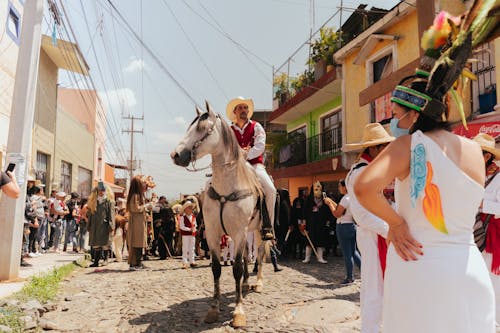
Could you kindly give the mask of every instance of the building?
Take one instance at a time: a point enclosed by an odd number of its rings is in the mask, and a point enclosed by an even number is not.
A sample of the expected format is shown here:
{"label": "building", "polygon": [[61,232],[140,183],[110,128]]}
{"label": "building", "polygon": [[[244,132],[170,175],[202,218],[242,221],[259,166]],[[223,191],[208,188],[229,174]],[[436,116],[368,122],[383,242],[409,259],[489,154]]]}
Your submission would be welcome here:
{"label": "building", "polygon": [[[292,200],[298,196],[300,190],[308,191],[314,181],[322,181],[325,192],[334,197],[338,196],[337,187],[338,181],[346,176],[348,169],[343,161],[342,146],[348,136],[345,113],[346,105],[343,100],[343,86],[345,71],[341,63],[333,61],[333,50],[326,60],[326,70],[320,69],[324,60],[314,60],[314,46],[318,41],[307,42],[303,45],[313,49],[307,62],[314,61],[314,72],[310,69],[305,71],[305,84],[297,84],[297,79],[292,79],[295,94],[289,95],[288,82],[283,85],[283,80],[291,81],[287,76],[282,74],[282,79],[274,83],[281,84],[281,91],[286,90],[286,94],[276,93],[279,100],[274,103],[276,107],[270,117],[271,123],[286,125],[286,135],[275,143],[274,154],[274,163],[271,172],[277,187],[288,189]],[[320,35],[322,45],[329,40],[323,36],[331,36],[329,47],[334,49],[361,34],[366,29],[379,20],[387,11],[379,8],[366,9],[367,5],[360,5],[357,9],[344,23],[341,30],[335,32],[331,29],[323,28]]]}
{"label": "building", "polygon": [[63,69],[71,72],[88,75],[88,67],[76,44],[61,40],[54,42],[50,36],[42,36],[38,74],[37,91],[34,120],[32,149],[29,173],[45,184],[47,193],[52,189],[63,190],[68,193],[74,191],[80,192],[84,195],[88,194],[92,183],[94,168],[94,151],[95,139],[93,131],[92,119],[95,119],[95,105],[87,105],[84,113],[81,108],[82,98],[87,104],[90,98],[84,96],[88,92],[77,90],[73,91],[58,89],[58,77],[59,69]]}
{"label": "building", "polygon": [[0,3],[0,30],[2,37],[0,40],[0,67],[0,98],[0,167],[3,167],[5,152],[6,154],[13,94],[20,40],[20,30],[24,6],[23,5],[24,1],[18,0],[2,0]]}

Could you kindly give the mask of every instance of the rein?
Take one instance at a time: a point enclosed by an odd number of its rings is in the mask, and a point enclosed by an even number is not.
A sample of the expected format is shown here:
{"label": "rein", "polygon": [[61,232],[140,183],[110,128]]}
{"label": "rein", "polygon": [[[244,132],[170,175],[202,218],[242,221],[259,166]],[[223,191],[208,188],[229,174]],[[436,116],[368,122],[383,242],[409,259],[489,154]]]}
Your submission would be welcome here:
{"label": "rein", "polygon": [[228,234],[224,225],[223,220],[223,209],[226,202],[230,201],[235,202],[233,201],[238,201],[254,194],[251,190],[242,191],[244,190],[231,192],[229,195],[223,196],[217,193],[213,186],[210,186],[207,192],[208,196],[212,199],[220,202],[220,220],[222,228],[225,234]]}

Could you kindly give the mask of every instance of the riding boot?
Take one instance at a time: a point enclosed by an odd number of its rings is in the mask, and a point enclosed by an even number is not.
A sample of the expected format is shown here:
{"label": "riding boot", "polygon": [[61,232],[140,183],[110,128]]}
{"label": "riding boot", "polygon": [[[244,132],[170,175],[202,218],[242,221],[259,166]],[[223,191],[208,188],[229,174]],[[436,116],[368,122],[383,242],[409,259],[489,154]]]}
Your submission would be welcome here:
{"label": "riding boot", "polygon": [[108,258],[110,250],[103,250],[103,260],[104,258],[103,266],[107,266],[108,264]]}
{"label": "riding boot", "polygon": [[301,262],[305,263],[309,263],[310,262],[310,258],[311,256],[312,250],[310,246],[306,246],[305,253],[305,259]]}
{"label": "riding boot", "polygon": [[277,253],[272,248],[270,255],[271,253],[271,261],[274,268],[274,271],[277,272],[281,271],[282,269],[278,267],[277,260]]}
{"label": "riding boot", "polygon": [[327,261],[323,259],[323,255],[324,249],[323,247],[318,247],[317,252],[318,253],[317,256],[317,260],[319,263],[326,264],[327,262]]}
{"label": "riding boot", "polygon": [[260,207],[261,205],[262,219],[262,225],[261,230],[262,240],[273,240],[274,238],[272,222],[270,219],[269,213],[266,206],[265,197],[263,196],[264,197],[260,198],[261,202]]}
{"label": "riding boot", "polygon": [[99,267],[99,261],[101,256],[102,250],[100,250],[94,249],[93,254],[94,252],[94,261],[92,265],[89,266],[91,267]]}

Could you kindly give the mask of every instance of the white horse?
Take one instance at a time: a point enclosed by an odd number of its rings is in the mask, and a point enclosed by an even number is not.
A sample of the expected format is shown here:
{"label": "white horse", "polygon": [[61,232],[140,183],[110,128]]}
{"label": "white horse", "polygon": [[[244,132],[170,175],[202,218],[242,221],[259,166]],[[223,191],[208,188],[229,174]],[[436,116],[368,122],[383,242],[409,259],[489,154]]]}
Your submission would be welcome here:
{"label": "white horse", "polygon": [[248,282],[247,253],[246,241],[247,231],[253,231],[259,249],[257,261],[258,265],[257,282],[254,290],[261,293],[263,286],[262,262],[269,244],[261,241],[260,229],[262,216],[261,209],[265,204],[262,190],[253,168],[246,161],[231,128],[219,115],[214,113],[207,102],[207,112],[203,113],[196,107],[198,115],[189,126],[184,137],[171,154],[174,163],[184,167],[208,154],[212,155],[212,179],[207,184],[204,194],[203,203],[203,213],[205,222],[207,242],[211,252],[212,264],[212,270],[214,278],[214,293],[209,310],[205,318],[205,322],[212,323],[218,320],[220,300],[220,292],[219,281],[221,273],[220,254],[220,241],[223,234],[228,234],[233,240],[236,254],[233,267],[236,289],[236,303],[232,323],[233,327],[241,327],[246,325],[246,316],[243,309],[242,296],[242,291],[249,288]]}

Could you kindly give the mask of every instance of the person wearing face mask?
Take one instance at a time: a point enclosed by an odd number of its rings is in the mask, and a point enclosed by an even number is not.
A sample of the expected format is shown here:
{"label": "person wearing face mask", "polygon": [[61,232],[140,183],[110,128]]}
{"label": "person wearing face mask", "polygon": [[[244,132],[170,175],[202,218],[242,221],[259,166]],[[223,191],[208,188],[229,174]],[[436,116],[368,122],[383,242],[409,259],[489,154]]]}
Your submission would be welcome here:
{"label": "person wearing face mask", "polygon": [[[393,117],[390,122],[390,128],[391,134],[395,137],[399,137],[410,134],[409,133],[409,127],[407,128],[401,128],[400,125],[400,121],[401,121],[408,117],[409,113],[407,112],[403,112],[405,113],[401,115],[401,113],[397,111],[393,113]],[[402,122],[401,125],[403,125],[404,126]],[[398,115],[395,114],[398,113]]]}
{"label": "person wearing face mask", "polygon": [[91,267],[98,267],[101,256],[104,260],[104,264],[107,265],[111,241],[112,241],[112,233],[115,227],[115,205],[113,193],[109,187],[105,186],[103,182],[99,182],[97,187],[92,190],[87,203],[88,211],[88,220],[87,227],[89,231],[89,244],[91,247],[94,254],[94,261]]}
{"label": "person wearing face mask", "polygon": [[359,202],[353,188],[356,180],[365,169],[384,149],[395,138],[387,133],[383,126],[378,123],[370,123],[365,126],[361,143],[345,144],[344,151],[351,151],[362,150],[357,163],[353,164],[345,180],[347,191],[350,195],[350,209],[354,219],[358,225],[356,236],[356,240],[363,262],[361,269],[361,289],[360,293],[361,313],[361,333],[379,333],[382,317],[383,289],[383,271],[385,267],[386,253],[386,240],[389,226],[382,220],[364,208]]}
{"label": "person wearing face mask", "polygon": [[[317,249],[316,253],[318,263],[326,264],[328,262],[323,258],[324,250],[327,244],[328,234],[327,222],[333,220],[329,209],[324,202],[323,189],[322,185],[318,180],[312,185],[309,197],[306,199],[305,206],[305,212],[306,222],[305,227],[309,236],[313,246]],[[310,243],[305,248],[305,259],[301,262],[309,264],[311,255],[313,250]]]}

